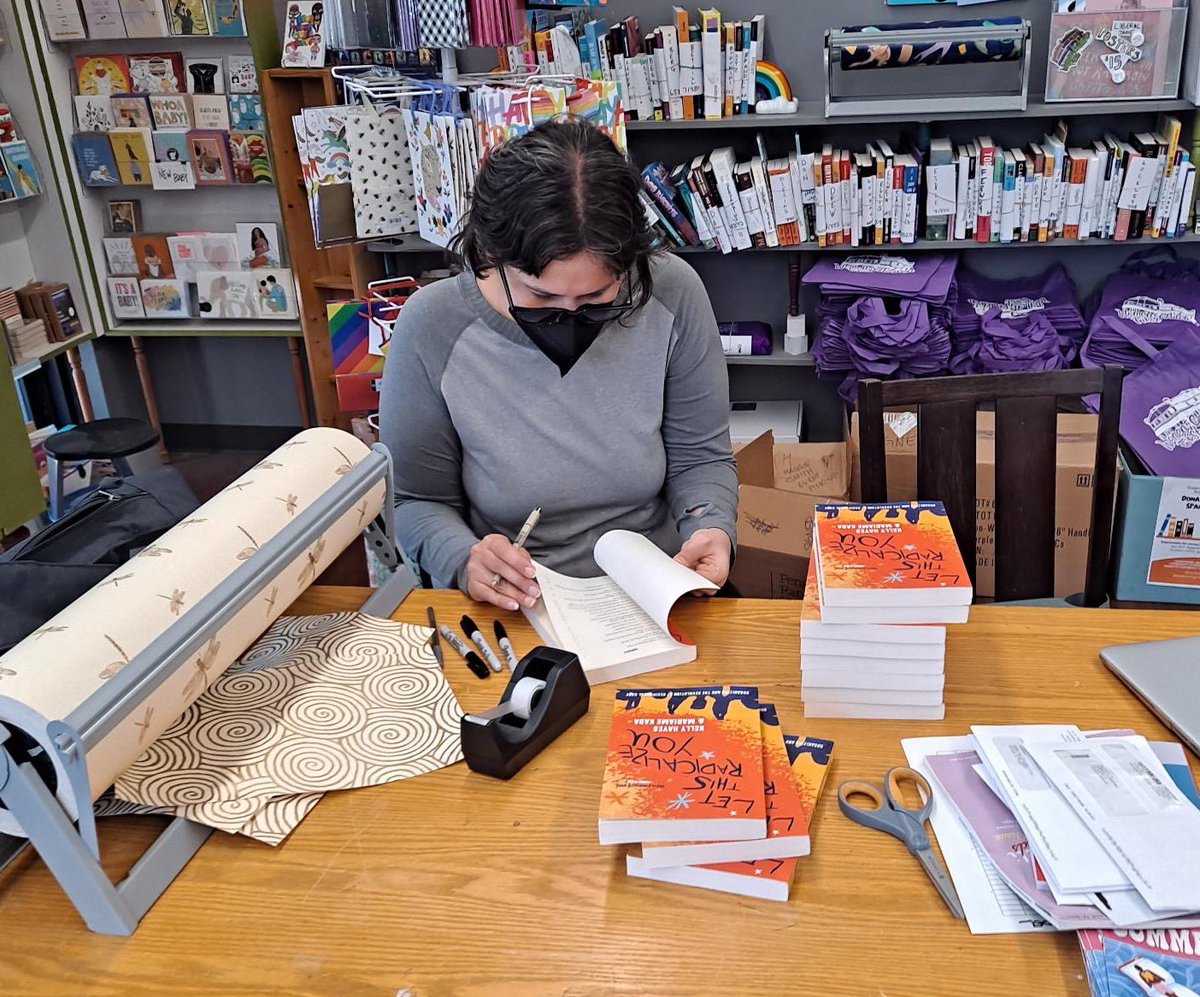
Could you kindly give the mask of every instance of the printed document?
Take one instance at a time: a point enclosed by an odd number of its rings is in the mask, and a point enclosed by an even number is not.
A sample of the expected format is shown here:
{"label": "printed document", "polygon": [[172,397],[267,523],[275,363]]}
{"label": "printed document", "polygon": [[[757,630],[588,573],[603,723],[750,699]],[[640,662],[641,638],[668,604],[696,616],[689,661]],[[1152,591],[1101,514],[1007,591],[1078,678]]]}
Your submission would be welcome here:
{"label": "printed document", "polygon": [[1059,792],[1045,777],[1026,749],[1026,740],[1079,744],[1084,737],[1075,725],[1019,725],[1015,726],[972,726],[980,756],[1012,812],[1026,832],[1048,880],[1060,894],[1100,891],[1129,888],[1130,881],[1106,850]]}
{"label": "printed document", "polygon": [[1029,742],[1026,750],[1086,825],[1154,911],[1200,910],[1200,817],[1200,813],[1175,785],[1143,737],[1095,738],[1076,744]]}

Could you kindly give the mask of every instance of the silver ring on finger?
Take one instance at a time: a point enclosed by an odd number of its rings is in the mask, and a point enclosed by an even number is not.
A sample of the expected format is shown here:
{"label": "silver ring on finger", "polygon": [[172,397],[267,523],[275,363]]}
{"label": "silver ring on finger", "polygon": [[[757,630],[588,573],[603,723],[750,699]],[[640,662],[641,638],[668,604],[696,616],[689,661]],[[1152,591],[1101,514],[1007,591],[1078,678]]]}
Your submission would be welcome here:
{"label": "silver ring on finger", "polygon": [[490,584],[492,588],[498,590],[501,588],[505,581],[502,577],[500,573],[495,573],[492,578]]}

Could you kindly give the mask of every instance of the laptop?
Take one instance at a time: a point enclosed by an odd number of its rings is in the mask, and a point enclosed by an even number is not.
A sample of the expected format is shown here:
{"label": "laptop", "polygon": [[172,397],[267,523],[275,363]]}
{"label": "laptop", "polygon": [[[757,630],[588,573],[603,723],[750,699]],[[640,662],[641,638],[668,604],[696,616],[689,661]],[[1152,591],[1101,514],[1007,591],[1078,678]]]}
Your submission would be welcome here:
{"label": "laptop", "polygon": [[1200,636],[1103,648],[1100,652],[1101,660],[1142,699],[1155,715],[1196,753],[1200,755]]}

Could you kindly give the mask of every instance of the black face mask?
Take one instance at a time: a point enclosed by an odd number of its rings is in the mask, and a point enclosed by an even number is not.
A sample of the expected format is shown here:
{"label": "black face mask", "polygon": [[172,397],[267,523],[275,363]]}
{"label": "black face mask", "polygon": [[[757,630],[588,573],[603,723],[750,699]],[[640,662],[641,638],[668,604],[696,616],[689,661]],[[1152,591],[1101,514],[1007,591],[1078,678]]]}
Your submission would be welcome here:
{"label": "black face mask", "polygon": [[607,323],[619,319],[629,312],[631,304],[585,304],[574,310],[518,306],[514,304],[502,265],[498,270],[507,298],[512,318],[539,350],[559,368],[563,377],[594,343]]}

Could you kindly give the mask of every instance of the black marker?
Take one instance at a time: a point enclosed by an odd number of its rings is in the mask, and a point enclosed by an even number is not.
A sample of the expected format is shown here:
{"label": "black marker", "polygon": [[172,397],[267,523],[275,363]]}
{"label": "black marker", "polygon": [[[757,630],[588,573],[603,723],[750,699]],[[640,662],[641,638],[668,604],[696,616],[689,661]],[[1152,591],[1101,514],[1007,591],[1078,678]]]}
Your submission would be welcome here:
{"label": "black marker", "polygon": [[515,670],[518,664],[518,660],[511,642],[501,621],[497,620],[494,623],[494,632],[503,654],[509,666],[510,670]]}
{"label": "black marker", "polygon": [[447,625],[441,624],[437,629],[447,641],[464,659],[469,669],[480,678],[486,678],[491,674],[484,661],[461,640]]}
{"label": "black marker", "polygon": [[495,672],[503,671],[503,666],[495,653],[487,643],[476,623],[469,616],[465,615],[461,619],[460,624],[463,630],[479,650],[483,658]]}

